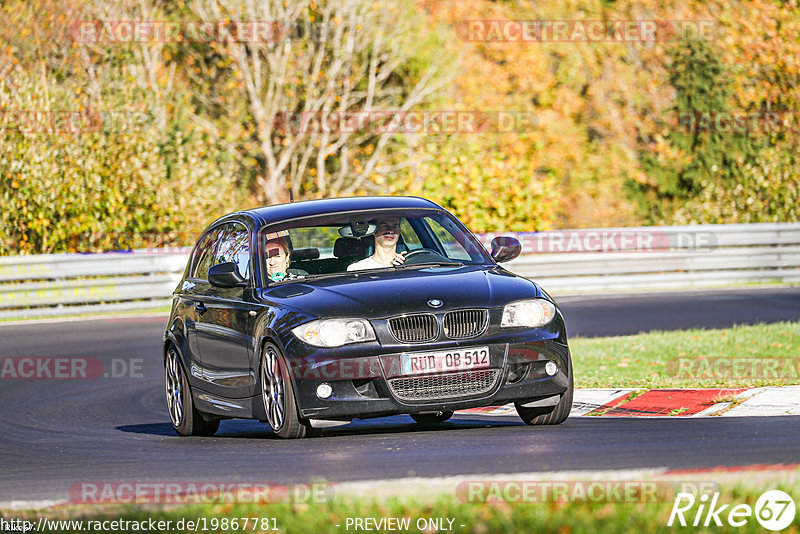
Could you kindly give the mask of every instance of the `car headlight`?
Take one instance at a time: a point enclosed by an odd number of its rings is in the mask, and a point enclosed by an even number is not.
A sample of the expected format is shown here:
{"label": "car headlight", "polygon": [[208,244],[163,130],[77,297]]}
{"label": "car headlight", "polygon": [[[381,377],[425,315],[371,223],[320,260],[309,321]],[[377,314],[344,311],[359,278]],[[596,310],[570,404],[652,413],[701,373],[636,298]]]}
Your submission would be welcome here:
{"label": "car headlight", "polygon": [[366,319],[350,318],[336,318],[334,319],[324,319],[312,321],[293,329],[292,333],[299,339],[311,345],[319,347],[337,347],[347,344],[375,340],[376,336],[370,323]]}
{"label": "car headlight", "polygon": [[527,300],[522,300],[510,303],[504,306],[501,327],[538,327],[546,325],[554,318],[556,310],[554,305],[550,302],[544,299],[531,299]]}

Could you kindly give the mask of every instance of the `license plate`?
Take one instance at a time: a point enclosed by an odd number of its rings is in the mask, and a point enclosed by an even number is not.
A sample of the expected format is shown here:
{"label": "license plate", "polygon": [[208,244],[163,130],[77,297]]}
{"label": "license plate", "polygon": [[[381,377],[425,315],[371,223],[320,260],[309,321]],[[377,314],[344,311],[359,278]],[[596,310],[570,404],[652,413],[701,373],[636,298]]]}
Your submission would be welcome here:
{"label": "license plate", "polygon": [[477,347],[424,353],[402,354],[401,359],[402,374],[407,375],[437,373],[468,369],[480,369],[490,367],[489,347]]}

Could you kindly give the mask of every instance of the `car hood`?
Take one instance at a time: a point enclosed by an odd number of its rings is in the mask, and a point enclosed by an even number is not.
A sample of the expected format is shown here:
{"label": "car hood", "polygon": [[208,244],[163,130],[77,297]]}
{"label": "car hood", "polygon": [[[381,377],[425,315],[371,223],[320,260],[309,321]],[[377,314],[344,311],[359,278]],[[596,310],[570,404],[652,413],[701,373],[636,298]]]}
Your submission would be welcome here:
{"label": "car hood", "polygon": [[534,283],[495,266],[467,265],[458,267],[434,267],[399,269],[390,271],[353,273],[334,277],[288,283],[262,290],[261,297],[268,304],[291,307],[319,317],[356,317],[379,318],[406,313],[435,310],[427,302],[433,299],[442,301],[441,309],[449,309],[469,307],[498,307],[514,300],[542,296],[541,290]]}

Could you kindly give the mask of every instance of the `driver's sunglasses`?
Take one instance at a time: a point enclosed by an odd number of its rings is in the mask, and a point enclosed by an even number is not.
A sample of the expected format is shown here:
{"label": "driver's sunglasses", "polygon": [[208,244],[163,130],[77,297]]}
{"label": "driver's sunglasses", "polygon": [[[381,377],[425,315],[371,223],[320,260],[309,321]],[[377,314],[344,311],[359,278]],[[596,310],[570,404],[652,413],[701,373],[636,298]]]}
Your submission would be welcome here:
{"label": "driver's sunglasses", "polygon": [[279,246],[278,248],[274,248],[266,250],[265,255],[267,259],[269,259],[280,255],[282,251],[282,250]]}

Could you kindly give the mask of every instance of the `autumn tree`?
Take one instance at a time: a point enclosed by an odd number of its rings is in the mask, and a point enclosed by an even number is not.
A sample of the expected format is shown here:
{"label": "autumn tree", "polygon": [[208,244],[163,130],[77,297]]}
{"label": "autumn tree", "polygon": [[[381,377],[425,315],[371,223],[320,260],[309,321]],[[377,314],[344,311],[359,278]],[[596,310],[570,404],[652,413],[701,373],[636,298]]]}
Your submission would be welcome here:
{"label": "autumn tree", "polygon": [[[318,2],[286,2],[279,0],[197,0],[190,6],[197,16],[206,21],[235,20],[259,21],[274,24],[275,33],[272,39],[239,39],[230,35],[217,51],[235,90],[226,96],[247,103],[246,120],[252,121],[261,169],[257,181],[263,200],[270,204],[288,200],[289,194],[321,197],[349,195],[371,186],[370,177],[393,174],[408,162],[388,160],[385,153],[396,132],[384,131],[369,125],[362,128],[341,128],[334,119],[343,115],[386,110],[402,113],[415,108],[447,81],[447,65],[436,62],[421,68],[412,64],[421,41],[416,38],[424,22],[406,2],[374,2],[370,0],[325,0]],[[333,117],[333,127],[321,126]]]}

